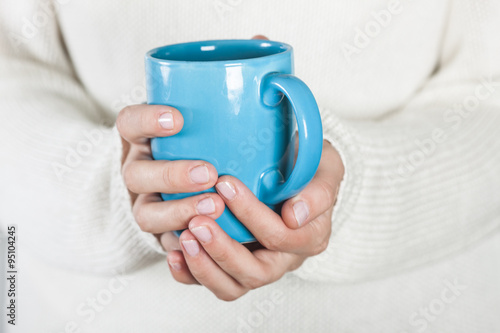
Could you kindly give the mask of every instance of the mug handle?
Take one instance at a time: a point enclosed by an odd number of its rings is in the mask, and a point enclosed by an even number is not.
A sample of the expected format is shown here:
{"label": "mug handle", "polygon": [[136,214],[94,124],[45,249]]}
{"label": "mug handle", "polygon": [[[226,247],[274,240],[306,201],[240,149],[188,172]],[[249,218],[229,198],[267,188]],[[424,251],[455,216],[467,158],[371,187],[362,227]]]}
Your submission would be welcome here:
{"label": "mug handle", "polygon": [[314,97],[312,93],[305,83],[293,75],[277,73],[270,73],[264,77],[261,83],[262,101],[269,106],[277,106],[282,100],[284,94],[289,101],[294,113],[298,129],[299,143],[298,153],[294,167],[288,179],[276,186],[275,181],[268,184],[264,181],[261,185],[261,189],[259,193],[260,199],[265,203],[271,205],[277,204],[299,193],[312,179],[316,172],[319,165],[322,153],[323,139],[323,133],[320,113]]}

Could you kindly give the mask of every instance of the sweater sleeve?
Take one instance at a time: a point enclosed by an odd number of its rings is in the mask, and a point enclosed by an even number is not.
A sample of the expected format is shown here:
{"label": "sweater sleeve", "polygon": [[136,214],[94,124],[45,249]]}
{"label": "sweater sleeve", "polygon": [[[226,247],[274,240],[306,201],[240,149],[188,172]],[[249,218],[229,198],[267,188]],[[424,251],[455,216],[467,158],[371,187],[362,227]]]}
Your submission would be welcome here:
{"label": "sweater sleeve", "polygon": [[0,2],[0,180],[0,223],[3,230],[7,224],[17,224],[23,247],[37,253],[42,259],[67,268],[89,272],[110,273],[129,270],[157,259],[161,248],[154,236],[140,231],[131,213],[130,199],[121,177],[121,143],[119,134],[113,125],[115,116],[99,108],[80,83],[65,49],[62,35],[57,26],[57,11],[51,2],[4,0]]}
{"label": "sweater sleeve", "polygon": [[500,74],[500,3],[495,0],[451,0],[449,19],[444,36],[441,53],[436,61],[436,71],[405,106],[378,119],[350,121],[336,117],[333,112],[323,112],[325,138],[332,142],[342,155],[346,170],[332,220],[333,231],[328,249],[318,256],[308,259],[296,274],[305,279],[320,281],[355,282],[386,275],[439,259],[459,250],[498,229],[500,225]]}

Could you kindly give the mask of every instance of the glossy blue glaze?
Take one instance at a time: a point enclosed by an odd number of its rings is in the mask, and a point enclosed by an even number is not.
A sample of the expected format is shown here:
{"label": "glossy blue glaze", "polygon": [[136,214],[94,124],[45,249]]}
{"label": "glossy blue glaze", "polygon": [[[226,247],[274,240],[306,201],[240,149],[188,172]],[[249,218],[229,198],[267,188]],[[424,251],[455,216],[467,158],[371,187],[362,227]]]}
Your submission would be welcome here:
{"label": "glossy blue glaze", "polygon": [[[215,166],[220,176],[228,174],[236,177],[252,190],[260,200],[279,213],[283,201],[295,195],[307,185],[316,172],[322,153],[322,127],[318,108],[312,93],[305,84],[293,75],[293,50],[289,45],[272,41],[254,40],[218,40],[169,45],[152,50],[146,54],[146,82],[149,104],[160,104],[173,106],[181,112],[184,118],[184,126],[180,133],[170,137],[151,139],[153,158],[165,160],[198,159],[207,161]],[[255,241],[253,236],[227,208],[217,222],[232,238],[240,242]],[[161,194],[164,200],[178,199],[197,194],[199,193]],[[297,127],[300,145],[295,163],[295,131]]]}

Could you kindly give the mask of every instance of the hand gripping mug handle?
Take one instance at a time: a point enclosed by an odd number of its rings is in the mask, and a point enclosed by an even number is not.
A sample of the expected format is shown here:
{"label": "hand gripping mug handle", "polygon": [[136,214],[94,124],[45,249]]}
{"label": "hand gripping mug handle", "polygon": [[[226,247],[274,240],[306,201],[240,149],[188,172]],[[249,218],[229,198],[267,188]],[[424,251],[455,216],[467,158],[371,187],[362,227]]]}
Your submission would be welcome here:
{"label": "hand gripping mug handle", "polygon": [[293,170],[287,180],[277,185],[274,184],[267,187],[265,183],[261,184],[260,198],[264,203],[272,205],[277,204],[297,194],[311,181],[317,170],[321,158],[323,142],[322,126],[319,109],[312,93],[305,83],[293,75],[276,73],[272,73],[265,76],[261,83],[262,96],[264,104],[271,106],[275,106],[280,103],[284,94],[289,101],[294,113],[298,128],[299,146],[297,157]]}

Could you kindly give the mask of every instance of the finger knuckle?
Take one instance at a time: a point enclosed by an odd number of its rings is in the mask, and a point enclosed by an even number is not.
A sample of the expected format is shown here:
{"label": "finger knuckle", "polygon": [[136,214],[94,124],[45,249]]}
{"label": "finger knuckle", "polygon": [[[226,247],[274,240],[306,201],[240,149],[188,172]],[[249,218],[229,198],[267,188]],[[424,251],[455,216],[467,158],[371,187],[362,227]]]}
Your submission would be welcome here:
{"label": "finger knuckle", "polygon": [[135,183],[135,174],[133,171],[133,165],[130,163],[126,164],[125,164],[122,170],[122,175],[124,182],[128,189],[133,191]]}
{"label": "finger knuckle", "polygon": [[235,291],[233,292],[228,292],[220,293],[216,294],[216,297],[222,301],[231,302],[236,300],[244,294],[244,292]]}
{"label": "finger knuckle", "polygon": [[142,231],[147,232],[151,232],[152,230],[152,226],[150,222],[150,220],[147,216],[145,206],[143,205],[135,205],[133,209],[134,219],[135,217],[136,222]]}
{"label": "finger knuckle", "polygon": [[116,121],[117,130],[121,133],[123,133],[123,131],[126,127],[128,122],[128,120],[130,113],[130,106],[127,106],[121,110],[118,115]]}
{"label": "finger knuckle", "polygon": [[323,193],[323,195],[322,197],[326,198],[326,202],[328,203],[328,207],[332,206],[334,202],[334,190],[331,185],[324,181],[320,181],[319,184],[320,188]]}
{"label": "finger knuckle", "polygon": [[168,216],[169,223],[177,224],[181,222],[187,224],[188,220],[194,215],[192,205],[188,202],[185,201],[191,199],[189,198],[185,200],[167,202],[163,202],[165,210],[165,216]]}
{"label": "finger knuckle", "polygon": [[328,248],[329,241],[330,240],[327,239],[323,240],[316,245],[312,251],[312,255],[318,255],[322,253]]}
{"label": "finger knuckle", "polygon": [[192,267],[191,272],[194,278],[202,284],[203,284],[203,281],[207,281],[210,280],[210,274],[206,268],[205,269],[199,268],[193,268]]}
{"label": "finger knuckle", "polygon": [[267,249],[275,251],[284,250],[285,248],[287,238],[287,234],[286,233],[283,229],[280,229],[276,231],[269,234],[268,236],[261,240],[261,244]]}
{"label": "finger knuckle", "polygon": [[303,263],[307,257],[308,256],[301,256],[299,260],[294,260],[296,261],[292,262],[288,268],[288,271],[294,271],[301,267]]}
{"label": "finger knuckle", "polygon": [[164,184],[167,188],[171,188],[175,186],[176,180],[173,169],[170,165],[166,164],[164,164],[164,166],[162,170],[162,177]]}
{"label": "finger knuckle", "polygon": [[214,260],[215,261],[222,264],[228,262],[230,258],[229,259],[230,255],[228,251],[217,251],[211,254],[211,255]]}
{"label": "finger knuckle", "polygon": [[[238,213],[242,216],[247,217],[254,217],[256,216],[255,211],[255,207],[252,205],[248,205],[248,204],[240,208],[240,212]],[[240,202],[244,203],[249,201],[245,198],[245,196],[240,193],[239,197],[237,198]]]}
{"label": "finger knuckle", "polygon": [[249,289],[252,290],[259,288],[267,284],[268,283],[266,279],[261,275],[255,274],[248,276],[241,281],[241,283],[244,287]]}
{"label": "finger knuckle", "polygon": [[184,203],[179,203],[172,207],[171,213],[173,222],[174,221],[178,221],[179,222],[181,221],[187,223],[191,218],[195,216],[196,210],[195,205],[197,204],[186,203],[182,202]]}
{"label": "finger knuckle", "polygon": [[139,115],[139,125],[141,130],[146,133],[152,131],[148,131],[148,129],[151,119],[150,121],[150,117],[151,117],[149,112],[141,112]]}

